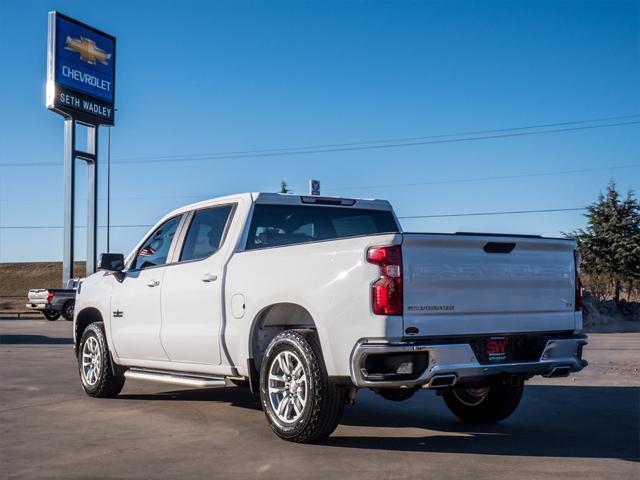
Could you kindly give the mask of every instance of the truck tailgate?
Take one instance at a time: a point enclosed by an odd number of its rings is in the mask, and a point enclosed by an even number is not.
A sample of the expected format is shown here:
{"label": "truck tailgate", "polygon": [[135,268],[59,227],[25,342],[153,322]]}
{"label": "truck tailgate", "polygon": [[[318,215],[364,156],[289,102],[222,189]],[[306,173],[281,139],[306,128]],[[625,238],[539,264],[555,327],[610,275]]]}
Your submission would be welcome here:
{"label": "truck tailgate", "polygon": [[464,234],[437,234],[405,233],[403,237],[402,252],[403,258],[404,328],[417,327],[419,336],[474,334],[572,330],[576,329],[574,241],[536,237]]}
{"label": "truck tailgate", "polygon": [[30,304],[38,305],[47,303],[48,291],[47,289],[31,289],[28,293],[28,300]]}

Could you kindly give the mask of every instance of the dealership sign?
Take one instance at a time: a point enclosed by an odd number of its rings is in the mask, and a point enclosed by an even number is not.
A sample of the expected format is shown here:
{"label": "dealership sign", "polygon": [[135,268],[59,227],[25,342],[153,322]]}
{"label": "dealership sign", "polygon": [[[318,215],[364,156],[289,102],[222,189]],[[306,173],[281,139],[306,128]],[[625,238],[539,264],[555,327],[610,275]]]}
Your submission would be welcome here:
{"label": "dealership sign", "polygon": [[49,12],[48,60],[47,69],[46,104],[47,108],[80,121],[96,125],[114,125],[115,74],[115,48],[116,38],[57,12]]}

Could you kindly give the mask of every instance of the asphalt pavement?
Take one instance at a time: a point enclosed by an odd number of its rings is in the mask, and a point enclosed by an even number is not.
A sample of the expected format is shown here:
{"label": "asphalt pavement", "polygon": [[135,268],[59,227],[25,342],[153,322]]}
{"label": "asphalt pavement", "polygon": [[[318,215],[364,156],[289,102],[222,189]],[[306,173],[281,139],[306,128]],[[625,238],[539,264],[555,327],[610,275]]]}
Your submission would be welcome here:
{"label": "asphalt pavement", "polygon": [[129,380],[119,398],[94,400],[82,392],[70,338],[71,324],[65,321],[0,319],[0,478],[26,478],[104,479],[274,478],[283,479],[382,478],[483,478],[515,480],[533,478],[640,478],[640,333],[612,328],[609,333],[592,334],[585,355],[591,365],[581,373],[566,379],[536,379],[528,383],[521,406],[510,419],[494,426],[465,426],[452,416],[435,392],[423,390],[406,402],[389,402],[369,391],[359,391],[355,406],[347,407],[341,425],[327,441],[317,445],[298,445],[279,440],[269,429],[258,401],[246,389],[235,387],[200,390]]}

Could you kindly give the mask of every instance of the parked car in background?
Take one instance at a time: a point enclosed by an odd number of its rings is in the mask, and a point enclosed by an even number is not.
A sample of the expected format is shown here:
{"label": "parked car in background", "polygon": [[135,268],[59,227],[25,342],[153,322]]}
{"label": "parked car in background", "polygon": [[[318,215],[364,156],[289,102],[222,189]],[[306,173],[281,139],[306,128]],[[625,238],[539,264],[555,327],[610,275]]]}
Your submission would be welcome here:
{"label": "parked car in background", "polygon": [[225,380],[248,384],[261,398],[268,423],[279,437],[294,442],[314,442],[331,434],[338,424],[345,405],[353,402],[358,389],[367,388],[392,401],[406,400],[423,387],[440,392],[448,408],[464,422],[494,423],[511,416],[521,401],[524,382],[536,375],[558,378],[583,369],[582,348],[588,341],[582,330],[579,260],[573,240],[526,235],[403,233],[390,204],[386,201],[263,193],[232,195],[181,208],[163,217],[125,258],[122,254],[102,254],[98,272],[86,278],[78,289],[74,336],[80,378],[86,394],[96,397],[116,397],[128,377],[198,387],[224,386]]}
{"label": "parked car in background", "polygon": [[52,321],[56,320],[62,315],[65,320],[72,321],[74,313],[76,293],[77,287],[81,279],[75,278],[68,281],[65,289],[31,289],[28,293],[28,303],[25,305],[28,309],[40,311],[44,315],[46,319]]}

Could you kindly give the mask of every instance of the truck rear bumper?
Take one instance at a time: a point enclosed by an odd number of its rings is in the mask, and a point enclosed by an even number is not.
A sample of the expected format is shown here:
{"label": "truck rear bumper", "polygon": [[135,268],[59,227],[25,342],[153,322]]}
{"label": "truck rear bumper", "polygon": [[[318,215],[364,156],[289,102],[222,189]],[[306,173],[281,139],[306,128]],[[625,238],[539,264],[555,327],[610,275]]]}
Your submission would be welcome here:
{"label": "truck rear bumper", "polygon": [[[351,380],[358,387],[390,388],[420,386],[431,388],[445,388],[460,384],[478,383],[493,377],[510,376],[528,376],[541,375],[551,377],[567,376],[571,373],[582,370],[588,363],[582,359],[582,348],[588,343],[586,335],[571,335],[564,338],[552,338],[548,340],[537,360],[502,363],[481,363],[469,343],[430,344],[425,342],[412,342],[382,343],[378,341],[363,339],[356,344],[351,356]],[[371,372],[367,369],[372,367],[378,365],[378,371]],[[389,373],[388,368],[397,368],[395,373]]]}
{"label": "truck rear bumper", "polygon": [[26,303],[26,308],[34,310],[43,311],[50,310],[52,305],[48,304],[40,304],[28,303],[27,305]]}

